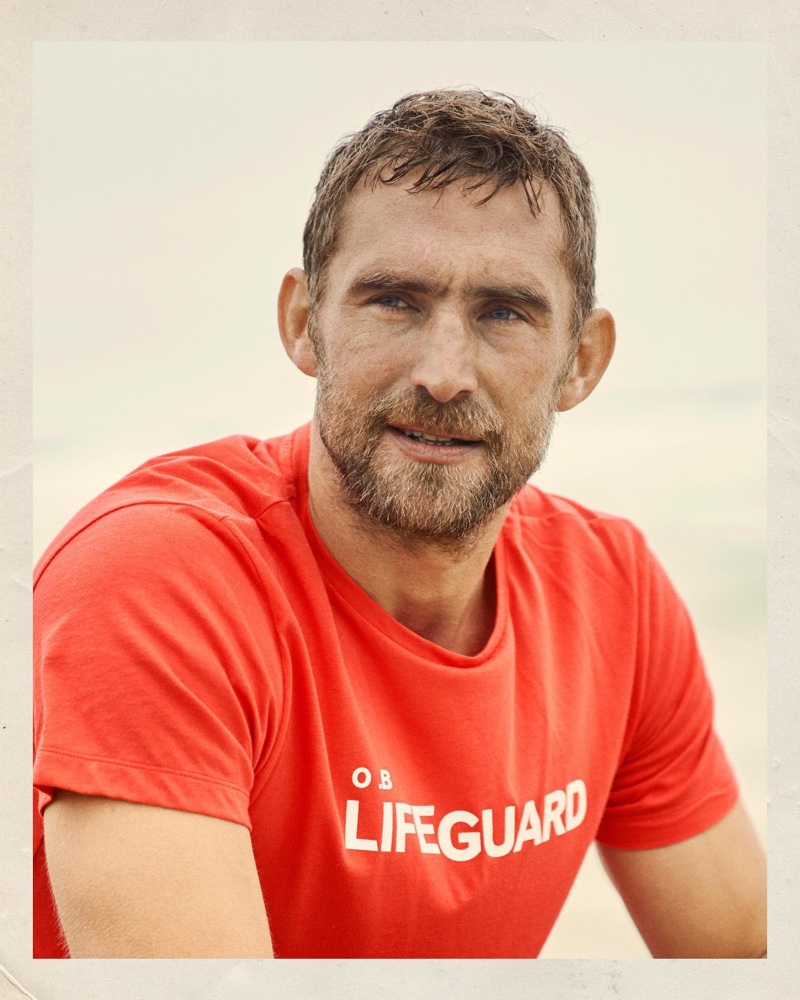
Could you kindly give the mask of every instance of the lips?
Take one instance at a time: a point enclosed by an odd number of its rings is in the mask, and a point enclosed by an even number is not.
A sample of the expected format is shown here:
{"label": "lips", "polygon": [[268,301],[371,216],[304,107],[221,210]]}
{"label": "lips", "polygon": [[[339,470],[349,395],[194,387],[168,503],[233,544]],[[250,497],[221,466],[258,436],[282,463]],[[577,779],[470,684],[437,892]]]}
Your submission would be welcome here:
{"label": "lips", "polygon": [[448,435],[442,428],[421,429],[414,427],[390,425],[392,430],[409,438],[423,443],[441,447],[448,446],[470,446],[480,444],[480,439],[472,437],[465,437]]}

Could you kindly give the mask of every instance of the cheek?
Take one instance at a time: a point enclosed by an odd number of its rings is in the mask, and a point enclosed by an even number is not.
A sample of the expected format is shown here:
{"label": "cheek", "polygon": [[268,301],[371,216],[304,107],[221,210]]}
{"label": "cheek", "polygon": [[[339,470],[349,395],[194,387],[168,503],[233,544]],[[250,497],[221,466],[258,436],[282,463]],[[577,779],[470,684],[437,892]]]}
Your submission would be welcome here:
{"label": "cheek", "polygon": [[374,353],[332,350],[330,344],[318,385],[331,402],[335,401],[337,408],[354,414],[362,410],[379,396],[394,388],[394,382],[387,364],[376,358]]}
{"label": "cheek", "polygon": [[331,359],[331,367],[336,376],[354,387],[358,387],[366,391],[396,383],[409,373],[396,350],[381,349],[372,345],[366,347],[356,342],[347,345],[344,349],[337,351],[336,356]]}
{"label": "cheek", "polygon": [[345,369],[357,363],[363,367],[369,358],[379,353],[381,348],[380,341],[364,323],[357,311],[341,310],[334,316],[323,314],[320,318],[319,330],[321,338],[324,342],[326,352],[336,366]]}
{"label": "cheek", "polygon": [[530,405],[531,400],[541,398],[555,377],[550,374],[546,361],[540,357],[531,357],[526,354],[512,359],[507,359],[500,369],[495,369],[484,384],[497,405],[510,411],[524,409]]}
{"label": "cheek", "polygon": [[495,382],[493,388],[488,392],[489,398],[509,429],[516,426],[521,432],[532,421],[536,423],[548,418],[557,407],[561,393],[561,370],[556,371],[539,365],[520,365],[512,378],[506,372],[506,378]]}

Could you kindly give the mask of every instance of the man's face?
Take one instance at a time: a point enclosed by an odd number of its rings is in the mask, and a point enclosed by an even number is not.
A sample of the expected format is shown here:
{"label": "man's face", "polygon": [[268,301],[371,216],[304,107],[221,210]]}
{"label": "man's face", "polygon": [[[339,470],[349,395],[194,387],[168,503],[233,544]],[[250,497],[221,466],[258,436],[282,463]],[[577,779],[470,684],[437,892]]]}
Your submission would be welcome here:
{"label": "man's face", "polygon": [[402,183],[358,188],[346,206],[337,252],[330,262],[322,298],[311,324],[318,374],[316,421],[320,436],[337,470],[347,502],[370,523],[393,529],[402,539],[452,543],[469,537],[522,488],[544,458],[561,388],[573,359],[571,284],[560,258],[562,240],[557,196],[545,186],[542,213],[533,218],[522,188],[503,189],[483,205],[476,204],[487,191],[465,193],[461,185],[410,194]]}

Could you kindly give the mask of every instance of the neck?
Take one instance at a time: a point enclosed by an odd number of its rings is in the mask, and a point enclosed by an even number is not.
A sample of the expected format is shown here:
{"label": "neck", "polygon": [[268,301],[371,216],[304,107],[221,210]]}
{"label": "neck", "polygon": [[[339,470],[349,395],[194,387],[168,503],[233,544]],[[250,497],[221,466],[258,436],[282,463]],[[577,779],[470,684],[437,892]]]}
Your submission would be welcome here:
{"label": "neck", "polygon": [[309,500],[312,519],[322,540],[334,558],[360,587],[394,618],[415,633],[448,650],[467,655],[475,655],[483,649],[493,629],[496,607],[496,587],[491,557],[507,508],[501,509],[470,538],[456,544],[406,539],[394,530],[370,523],[349,505],[342,494],[338,473],[316,431],[312,430],[309,470]]}

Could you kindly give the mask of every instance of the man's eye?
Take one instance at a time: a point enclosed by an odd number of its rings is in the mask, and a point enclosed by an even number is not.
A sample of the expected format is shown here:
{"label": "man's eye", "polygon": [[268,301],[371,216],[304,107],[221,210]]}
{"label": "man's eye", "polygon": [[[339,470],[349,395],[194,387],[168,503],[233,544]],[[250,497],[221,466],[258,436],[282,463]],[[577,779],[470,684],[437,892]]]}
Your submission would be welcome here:
{"label": "man's eye", "polygon": [[392,310],[401,310],[409,308],[408,304],[402,299],[396,296],[385,295],[374,300],[376,304]]}
{"label": "man's eye", "polygon": [[518,313],[508,307],[495,307],[487,313],[488,317],[493,320],[504,321],[509,321],[521,318]]}

